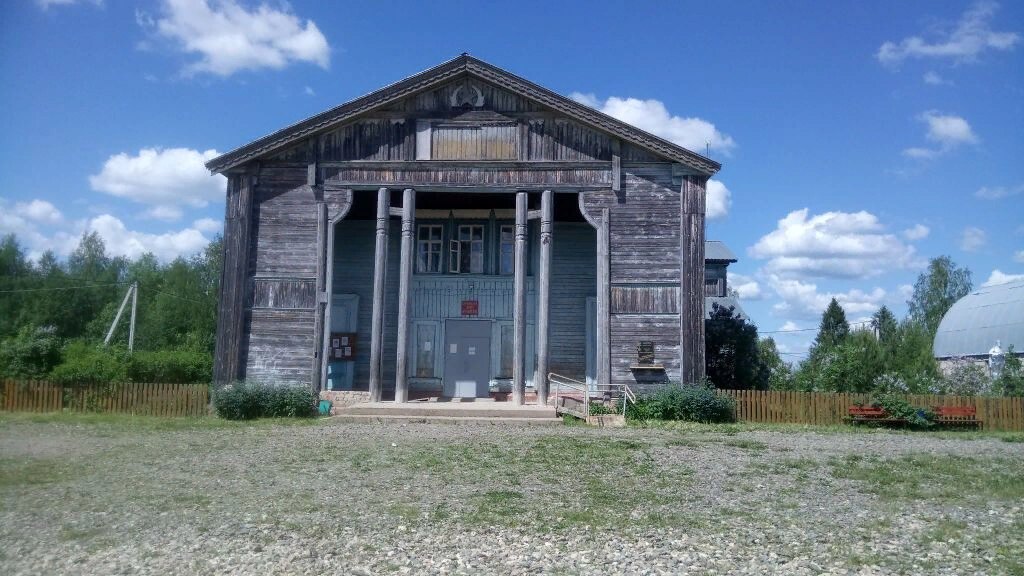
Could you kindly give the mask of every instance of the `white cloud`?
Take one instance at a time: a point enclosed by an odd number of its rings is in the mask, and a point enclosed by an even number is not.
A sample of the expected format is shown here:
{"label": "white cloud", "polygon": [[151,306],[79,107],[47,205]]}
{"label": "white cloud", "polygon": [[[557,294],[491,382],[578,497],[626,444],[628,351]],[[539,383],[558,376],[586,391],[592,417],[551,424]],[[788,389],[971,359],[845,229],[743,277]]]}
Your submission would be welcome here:
{"label": "white cloud", "polygon": [[924,239],[929,235],[930,231],[929,227],[921,224],[916,224],[916,225],[903,231],[902,233],[905,238],[912,241]]}
{"label": "white cloud", "polygon": [[216,150],[199,151],[183,148],[162,149],[158,148],[144,148],[136,155],[122,153],[109,157],[99,174],[89,176],[91,189],[152,206],[145,216],[165,220],[175,220],[181,217],[183,206],[198,208],[207,206],[209,202],[224,199],[226,180],[223,175],[211,175],[203,163],[219,155]]}
{"label": "white cloud", "polygon": [[833,298],[837,299],[848,316],[872,314],[884,303],[887,293],[877,286],[869,293],[855,288],[845,292],[819,292],[816,284],[772,275],[769,279],[769,284],[781,301],[773,306],[773,312],[777,315],[785,317],[794,316],[810,321],[818,318]]}
{"label": "white cloud", "polygon": [[282,69],[294,62],[313,63],[325,69],[329,66],[330,50],[327,40],[312,20],[303,21],[291,12],[288,4],[282,3],[280,11],[264,3],[249,11],[236,0],[217,0],[212,3],[208,0],[164,0],[162,17],[154,19],[142,13],[136,20],[144,27],[173,42],[182,52],[199,55],[199,59],[186,66],[182,74],[189,76],[202,72],[226,77],[241,70]]}
{"label": "white cloud", "polygon": [[977,60],[982,53],[989,50],[1009,51],[1013,49],[1020,40],[1020,36],[1013,32],[997,32],[992,29],[991,21],[999,6],[994,2],[978,1],[965,12],[952,30],[946,29],[935,30],[931,42],[919,36],[908,37],[898,42],[887,41],[882,44],[876,54],[877,59],[885,65],[896,66],[907,59],[927,59],[946,60],[956,63],[971,62]]}
{"label": "white cloud", "polygon": [[1005,187],[1001,186],[993,187],[982,187],[974,193],[975,197],[988,200],[996,200],[1024,193],[1024,184],[1020,184],[1012,187]]}
{"label": "white cloud", "polygon": [[193,228],[202,231],[200,232],[212,233],[221,231],[223,227],[223,221],[210,218],[204,218],[193,221]]}
{"label": "white cloud", "polygon": [[779,331],[788,332],[802,330],[799,325],[794,322],[788,319],[779,329]]}
{"label": "white cloud", "polygon": [[992,286],[1017,281],[1024,280],[1024,274],[1008,274],[1004,273],[998,269],[994,269],[987,280],[983,285],[985,287]]}
{"label": "white cloud", "polygon": [[147,252],[151,252],[163,261],[171,260],[180,255],[191,255],[203,249],[210,241],[199,230],[188,228],[179,231],[160,234],[153,234],[130,230],[117,218],[108,214],[104,214],[91,219],[86,223],[85,232],[96,231],[104,240],[108,253],[136,258]]}
{"label": "white cloud", "polygon": [[759,300],[763,298],[763,292],[758,282],[751,277],[731,272],[728,272],[728,287],[736,291],[740,299],[745,300]]}
{"label": "white cloud", "polygon": [[897,292],[902,300],[909,300],[913,294],[913,286],[909,284],[902,284],[897,287]]}
{"label": "white cloud", "polygon": [[41,223],[55,224],[63,221],[63,215],[52,203],[43,200],[35,199],[29,202],[21,202],[14,205],[13,212],[18,215],[33,221]]}
{"label": "white cloud", "polygon": [[919,114],[918,119],[927,125],[926,140],[935,144],[935,148],[915,147],[908,148],[903,151],[904,156],[919,159],[930,159],[951,151],[965,144],[972,144],[977,143],[978,139],[967,120],[955,115],[938,113],[935,109]]}
{"label": "white cloud", "polygon": [[728,156],[736,145],[731,136],[721,133],[713,123],[694,117],[689,118],[671,115],[661,101],[652,99],[610,97],[603,102],[592,93],[573,92],[569,96],[576,101],[596,109],[610,116],[668,140],[687,149],[703,154],[706,147]]}
{"label": "white cloud", "polygon": [[830,212],[809,217],[807,208],[792,212],[778,222],[776,229],[763,237],[747,251],[753,257],[768,260],[764,271],[786,277],[834,277],[863,278],[877,275],[889,269],[913,267],[918,264],[914,248],[902,242],[895,234],[887,233],[875,215],[864,211],[854,213]]}
{"label": "white cloud", "polygon": [[1014,261],[1020,263],[1024,263],[1024,250],[1019,250],[1015,252],[1013,257]]}
{"label": "white cloud", "polygon": [[724,183],[714,179],[709,179],[707,183],[706,194],[706,215],[709,220],[713,220],[723,218],[728,215],[731,205],[731,193]]}
{"label": "white cloud", "polygon": [[20,202],[10,206],[9,201],[0,196],[0,236],[10,233],[14,233],[30,259],[36,259],[48,250],[63,258],[75,249],[84,233],[95,231],[104,239],[108,255],[136,257],[146,252],[152,252],[160,259],[166,261],[181,256],[189,256],[203,249],[210,242],[203,232],[213,232],[219,229],[221,223],[209,218],[197,220],[192,227],[160,233],[149,233],[129,229],[121,220],[111,214],[102,214],[89,218],[70,221],[48,202],[40,200]]}
{"label": "white cloud", "polygon": [[924,82],[929,85],[937,86],[944,85],[951,85],[952,83],[944,78],[934,71],[929,71],[924,74],[922,78]]}
{"label": "white cloud", "polygon": [[975,227],[966,227],[961,234],[960,246],[962,250],[970,252],[977,250],[984,246],[987,240],[987,236],[983,229]]}
{"label": "white cloud", "polygon": [[309,96],[315,96],[316,94],[315,90],[311,87],[307,85],[307,86],[304,87],[304,93]]}

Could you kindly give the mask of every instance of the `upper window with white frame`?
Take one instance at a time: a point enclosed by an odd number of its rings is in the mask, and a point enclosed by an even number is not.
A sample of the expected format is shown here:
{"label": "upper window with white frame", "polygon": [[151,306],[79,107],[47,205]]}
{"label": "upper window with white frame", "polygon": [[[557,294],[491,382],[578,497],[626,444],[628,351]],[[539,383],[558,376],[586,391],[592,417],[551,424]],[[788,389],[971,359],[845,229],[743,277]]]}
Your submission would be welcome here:
{"label": "upper window with white frame", "polygon": [[419,225],[417,233],[417,262],[416,267],[417,273],[441,273],[443,235],[443,225]]}
{"label": "upper window with white frame", "polygon": [[455,274],[459,273],[480,274],[484,273],[484,225],[458,225],[456,237],[449,242],[449,263],[448,272]]}

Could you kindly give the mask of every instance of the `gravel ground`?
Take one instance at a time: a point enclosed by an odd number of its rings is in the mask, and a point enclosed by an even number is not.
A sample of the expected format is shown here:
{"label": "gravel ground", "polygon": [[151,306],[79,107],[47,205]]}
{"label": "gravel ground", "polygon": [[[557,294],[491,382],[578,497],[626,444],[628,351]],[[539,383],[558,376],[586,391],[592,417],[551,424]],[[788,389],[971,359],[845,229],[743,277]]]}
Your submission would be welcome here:
{"label": "gravel ground", "polygon": [[154,425],[152,420],[43,420],[0,415],[0,574],[477,574],[1024,574],[1024,443],[977,435],[805,432],[696,427],[681,430],[560,428],[435,424],[254,424]]}

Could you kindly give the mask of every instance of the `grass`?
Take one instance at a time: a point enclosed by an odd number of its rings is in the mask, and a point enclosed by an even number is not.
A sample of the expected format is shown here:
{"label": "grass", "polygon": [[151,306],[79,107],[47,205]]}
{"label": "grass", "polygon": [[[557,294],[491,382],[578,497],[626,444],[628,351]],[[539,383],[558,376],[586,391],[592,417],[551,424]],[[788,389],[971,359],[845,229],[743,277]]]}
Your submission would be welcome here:
{"label": "grass", "polygon": [[1024,500],[1024,462],[1018,459],[1002,458],[979,459],[974,457],[925,454],[915,454],[894,458],[852,455],[830,461],[834,477],[862,482],[868,492],[888,501],[905,500],[938,500],[950,502],[961,502],[973,499],[1015,501]]}

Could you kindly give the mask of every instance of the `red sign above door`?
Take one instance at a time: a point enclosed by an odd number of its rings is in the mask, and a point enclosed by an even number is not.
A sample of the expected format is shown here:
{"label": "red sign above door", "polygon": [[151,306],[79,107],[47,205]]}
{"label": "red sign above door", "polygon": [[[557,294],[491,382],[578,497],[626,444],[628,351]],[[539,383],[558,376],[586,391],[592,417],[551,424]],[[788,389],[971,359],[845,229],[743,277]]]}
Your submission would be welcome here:
{"label": "red sign above door", "polygon": [[461,316],[479,316],[479,301],[475,300],[467,300],[461,302]]}

